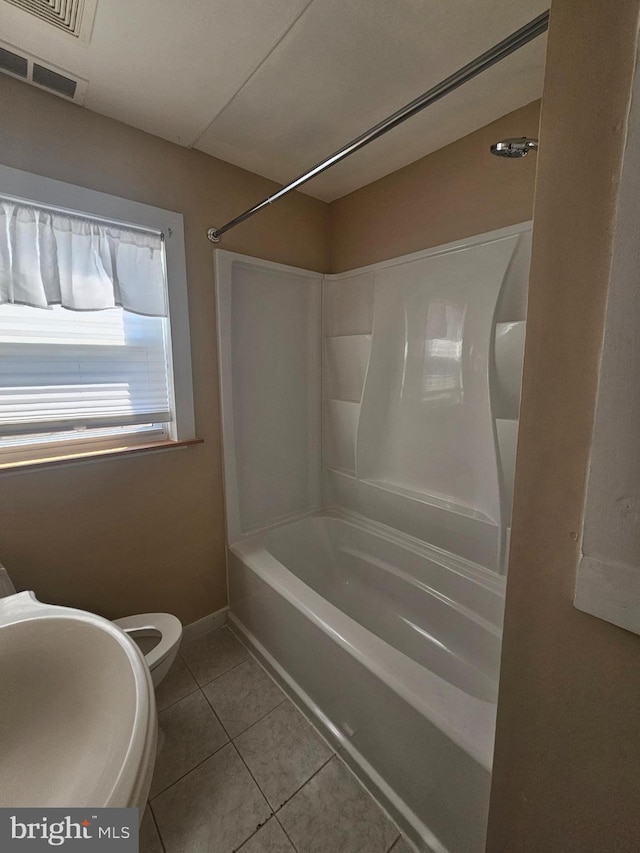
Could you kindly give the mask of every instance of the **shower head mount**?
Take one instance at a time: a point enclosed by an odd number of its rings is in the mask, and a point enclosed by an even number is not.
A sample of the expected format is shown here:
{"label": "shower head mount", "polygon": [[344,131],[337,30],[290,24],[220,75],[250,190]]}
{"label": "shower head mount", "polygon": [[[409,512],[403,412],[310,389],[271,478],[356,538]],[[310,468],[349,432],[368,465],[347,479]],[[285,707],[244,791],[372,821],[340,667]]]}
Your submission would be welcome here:
{"label": "shower head mount", "polygon": [[496,156],[511,158],[520,158],[524,157],[532,150],[538,150],[538,140],[532,138],[522,137],[520,138],[512,138],[501,140],[491,146],[490,151]]}

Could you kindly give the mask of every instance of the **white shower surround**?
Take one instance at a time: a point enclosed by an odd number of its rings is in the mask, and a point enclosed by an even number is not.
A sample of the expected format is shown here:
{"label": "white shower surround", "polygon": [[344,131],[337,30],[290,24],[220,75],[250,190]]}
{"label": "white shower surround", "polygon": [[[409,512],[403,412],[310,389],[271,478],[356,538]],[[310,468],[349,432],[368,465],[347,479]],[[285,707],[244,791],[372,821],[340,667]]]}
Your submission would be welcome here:
{"label": "white shower surround", "polygon": [[[501,575],[510,514],[531,225],[526,223],[345,274],[324,277],[323,334],[320,321],[321,275],[218,251],[216,266],[228,539],[230,622],[252,645],[420,850],[442,853],[480,853],[484,847],[495,720],[504,579]],[[427,359],[442,349],[423,343],[436,334],[438,342],[459,337],[444,379]],[[428,339],[429,304],[438,302],[435,325],[444,328]],[[442,446],[450,454],[459,449],[461,472],[442,462]],[[410,460],[436,430],[436,452]],[[319,429],[321,416],[324,435],[323,467]],[[426,393],[416,399],[416,382]],[[387,439],[400,436],[398,447]]]}

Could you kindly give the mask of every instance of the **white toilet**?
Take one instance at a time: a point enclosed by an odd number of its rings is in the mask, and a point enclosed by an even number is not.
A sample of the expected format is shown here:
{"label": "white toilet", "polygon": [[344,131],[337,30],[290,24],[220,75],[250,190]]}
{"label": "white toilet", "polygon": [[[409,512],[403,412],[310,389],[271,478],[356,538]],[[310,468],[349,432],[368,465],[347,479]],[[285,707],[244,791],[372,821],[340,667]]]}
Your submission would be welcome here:
{"label": "white toilet", "polygon": [[[156,689],[168,672],[176,657],[182,636],[182,625],[179,619],[173,615],[165,613],[145,613],[114,620],[114,624],[127,633],[140,649],[149,668],[153,685]],[[165,736],[163,729],[158,723],[156,755],[160,753],[164,744]]]}
{"label": "white toilet", "polygon": [[[150,671],[153,684],[156,688],[168,672],[176,657],[182,636],[182,625],[178,618],[173,615],[165,613],[145,613],[114,620],[114,624],[121,628],[139,647]],[[6,569],[0,563],[0,597],[16,594],[16,590]]]}
{"label": "white toilet", "polygon": [[127,633],[140,649],[150,670],[153,684],[156,688],[168,672],[176,657],[182,636],[182,625],[178,618],[173,615],[165,613],[145,613],[114,620],[114,624]]}

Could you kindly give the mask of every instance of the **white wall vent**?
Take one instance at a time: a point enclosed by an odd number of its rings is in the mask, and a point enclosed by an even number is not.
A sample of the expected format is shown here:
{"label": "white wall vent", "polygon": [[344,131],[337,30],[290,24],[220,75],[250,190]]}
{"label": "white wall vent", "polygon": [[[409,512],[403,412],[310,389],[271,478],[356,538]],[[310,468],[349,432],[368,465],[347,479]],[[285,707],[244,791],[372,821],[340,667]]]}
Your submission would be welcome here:
{"label": "white wall vent", "polygon": [[5,0],[9,3],[33,15],[43,21],[83,41],[89,41],[95,15],[97,0]]}
{"label": "white wall vent", "polygon": [[88,85],[88,81],[40,59],[12,45],[0,41],[0,71],[27,82],[39,88],[79,104],[83,104]]}

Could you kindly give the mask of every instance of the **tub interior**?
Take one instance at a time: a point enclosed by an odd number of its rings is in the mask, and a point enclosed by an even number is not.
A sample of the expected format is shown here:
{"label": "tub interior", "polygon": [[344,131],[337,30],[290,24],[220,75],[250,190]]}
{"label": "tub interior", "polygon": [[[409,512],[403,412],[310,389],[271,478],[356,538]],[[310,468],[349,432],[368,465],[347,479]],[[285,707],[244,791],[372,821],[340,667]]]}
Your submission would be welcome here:
{"label": "tub interior", "polygon": [[264,548],[275,558],[320,595],[370,631],[407,656],[469,694],[488,702],[495,701],[500,657],[500,633],[498,624],[489,621],[498,616],[502,597],[469,579],[354,524],[333,517],[316,516],[272,530],[264,538]]}

